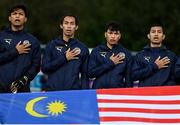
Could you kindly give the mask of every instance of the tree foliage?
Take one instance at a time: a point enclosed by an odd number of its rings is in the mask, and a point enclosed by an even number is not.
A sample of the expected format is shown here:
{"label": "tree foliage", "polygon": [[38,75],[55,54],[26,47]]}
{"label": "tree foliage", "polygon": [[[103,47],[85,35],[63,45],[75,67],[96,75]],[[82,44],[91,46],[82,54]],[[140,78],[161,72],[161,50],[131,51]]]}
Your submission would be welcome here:
{"label": "tree foliage", "polygon": [[70,13],[76,15],[79,19],[79,30],[77,33],[77,37],[82,41],[89,47],[94,47],[103,42],[104,42],[104,27],[106,23],[112,20],[120,21],[121,26],[121,30],[122,36],[121,43],[127,48],[133,51],[139,51],[149,42],[147,38],[148,29],[150,24],[158,19],[162,21],[164,25],[165,35],[166,33],[166,38],[164,42],[167,46],[177,54],[180,54],[180,46],[176,46],[180,43],[180,36],[179,38],[180,30],[180,7],[179,9],[180,1],[178,0],[153,0],[149,1],[139,0],[91,0],[1,0],[0,3],[1,12],[0,13],[0,25],[6,25],[8,22],[8,8],[15,4],[22,3],[26,5],[29,11],[29,20],[27,26],[31,33],[38,37],[42,44],[45,44],[52,39],[60,35],[59,23],[62,15]]}

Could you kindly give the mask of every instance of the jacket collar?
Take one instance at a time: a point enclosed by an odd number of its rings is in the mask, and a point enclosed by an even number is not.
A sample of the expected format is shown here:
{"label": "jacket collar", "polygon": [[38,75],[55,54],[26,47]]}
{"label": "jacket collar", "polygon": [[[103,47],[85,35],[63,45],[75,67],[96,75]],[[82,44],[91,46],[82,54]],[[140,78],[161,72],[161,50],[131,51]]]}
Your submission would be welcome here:
{"label": "jacket collar", "polygon": [[18,31],[12,31],[11,27],[10,26],[6,26],[8,27],[5,27],[4,31],[7,32],[18,34],[25,33],[27,32],[27,28],[23,28],[22,30]]}
{"label": "jacket collar", "polygon": [[163,45],[160,47],[150,47],[150,45],[146,45],[144,48],[144,50],[151,51],[162,51],[167,50],[166,46],[164,45]]}
{"label": "jacket collar", "polygon": [[65,45],[71,46],[72,45],[78,42],[78,40],[74,38],[70,38],[68,42],[64,41],[62,37],[58,37],[57,42],[59,44],[64,46]]}
{"label": "jacket collar", "polygon": [[112,49],[109,48],[106,43],[104,43],[100,45],[100,48],[104,50],[109,51],[113,50],[121,46],[120,44],[114,45]]}

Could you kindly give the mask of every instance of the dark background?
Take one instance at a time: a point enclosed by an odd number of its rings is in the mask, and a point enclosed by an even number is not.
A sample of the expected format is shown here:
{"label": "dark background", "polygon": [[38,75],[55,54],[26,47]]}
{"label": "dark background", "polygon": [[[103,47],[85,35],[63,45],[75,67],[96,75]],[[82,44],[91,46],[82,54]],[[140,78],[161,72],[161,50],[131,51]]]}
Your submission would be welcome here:
{"label": "dark background", "polygon": [[79,29],[76,35],[76,37],[85,43],[89,48],[93,48],[99,44],[104,42],[104,25],[108,22],[112,20],[116,20],[120,22],[121,26],[122,37],[121,42],[125,47],[132,51],[139,51],[149,42],[147,38],[147,34],[149,30],[149,25],[157,20],[162,22],[164,26],[164,30],[166,35],[166,38],[164,42],[168,47],[172,51],[179,55],[180,53],[180,6],[180,0],[0,0],[0,26],[8,25],[8,12],[9,8],[16,4],[22,3],[26,5],[29,12],[29,16],[27,26],[30,32],[38,38],[41,42],[41,44],[45,44],[52,39],[60,35],[59,23],[62,15],[70,13],[76,15],[79,19]]}

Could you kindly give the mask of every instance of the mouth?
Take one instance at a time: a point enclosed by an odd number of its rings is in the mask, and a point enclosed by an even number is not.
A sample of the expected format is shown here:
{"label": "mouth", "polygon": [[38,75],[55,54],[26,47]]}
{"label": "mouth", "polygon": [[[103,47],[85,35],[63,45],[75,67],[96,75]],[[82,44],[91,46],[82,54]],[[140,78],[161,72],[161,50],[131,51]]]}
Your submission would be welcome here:
{"label": "mouth", "polygon": [[160,39],[158,37],[154,37],[154,41],[155,39],[156,41]]}
{"label": "mouth", "polygon": [[20,22],[20,20],[19,19],[15,19],[15,22]]}
{"label": "mouth", "polygon": [[71,30],[66,30],[67,32],[71,32]]}

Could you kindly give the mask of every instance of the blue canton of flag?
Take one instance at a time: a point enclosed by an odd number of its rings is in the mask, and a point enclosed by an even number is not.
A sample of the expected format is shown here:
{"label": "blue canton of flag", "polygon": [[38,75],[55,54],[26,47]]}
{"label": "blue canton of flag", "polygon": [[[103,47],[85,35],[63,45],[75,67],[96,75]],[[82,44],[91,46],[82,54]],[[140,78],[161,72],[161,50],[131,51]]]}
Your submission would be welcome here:
{"label": "blue canton of flag", "polygon": [[0,122],[6,124],[60,124],[99,124],[99,117],[97,103],[96,95],[96,91],[94,90],[89,91],[83,90],[79,91],[65,91],[57,92],[35,93],[31,93],[9,94],[1,94],[0,97]]}

